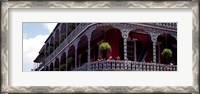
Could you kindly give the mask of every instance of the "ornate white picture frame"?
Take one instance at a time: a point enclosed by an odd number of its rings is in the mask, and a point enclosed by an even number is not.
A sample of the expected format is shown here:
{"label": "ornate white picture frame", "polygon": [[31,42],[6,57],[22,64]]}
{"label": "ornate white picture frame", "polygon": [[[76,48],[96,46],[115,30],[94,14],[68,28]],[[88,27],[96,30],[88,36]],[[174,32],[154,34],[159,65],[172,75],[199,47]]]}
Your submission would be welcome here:
{"label": "ornate white picture frame", "polygon": [[[163,93],[199,93],[199,38],[199,10],[198,1],[163,1],[159,2],[147,1],[84,1],[80,2],[76,1],[41,1],[43,2],[37,1],[2,1],[1,12],[1,40],[2,38],[1,45],[1,75],[2,80],[1,87],[2,93],[71,93],[75,92],[94,93],[149,93],[154,93],[158,92]],[[12,8],[188,8],[192,9],[192,62],[191,60],[192,66],[192,77],[193,85],[191,86],[165,86],[161,87],[159,86],[9,86],[9,62],[9,36],[9,9],[11,9]]]}

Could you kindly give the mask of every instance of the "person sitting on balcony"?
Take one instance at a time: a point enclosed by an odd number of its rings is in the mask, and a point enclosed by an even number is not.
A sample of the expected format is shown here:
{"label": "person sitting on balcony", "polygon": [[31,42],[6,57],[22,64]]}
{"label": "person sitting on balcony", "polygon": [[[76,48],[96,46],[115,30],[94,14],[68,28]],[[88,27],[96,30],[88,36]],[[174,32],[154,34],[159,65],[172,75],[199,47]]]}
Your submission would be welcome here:
{"label": "person sitting on balcony", "polygon": [[102,61],[101,57],[99,55],[98,59],[99,63]]}
{"label": "person sitting on balcony", "polygon": [[119,62],[120,58],[121,57],[117,56],[116,61],[117,62]]}
{"label": "person sitting on balcony", "polygon": [[107,61],[113,61],[114,59],[112,57],[111,55]]}
{"label": "person sitting on balcony", "polygon": [[120,60],[120,58],[121,57],[117,56],[116,60]]}
{"label": "person sitting on balcony", "polygon": [[173,62],[171,62],[170,65],[173,65]]}
{"label": "person sitting on balcony", "polygon": [[112,56],[110,56],[107,60],[113,59],[112,58]]}

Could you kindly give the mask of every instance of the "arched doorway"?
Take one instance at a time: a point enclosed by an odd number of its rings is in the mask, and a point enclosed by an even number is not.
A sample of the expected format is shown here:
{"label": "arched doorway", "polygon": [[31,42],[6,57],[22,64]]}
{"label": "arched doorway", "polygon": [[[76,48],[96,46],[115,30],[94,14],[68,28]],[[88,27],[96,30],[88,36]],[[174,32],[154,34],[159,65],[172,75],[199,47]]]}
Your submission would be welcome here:
{"label": "arched doorway", "polygon": [[139,29],[137,29],[133,31],[130,31],[129,36],[127,40],[127,56],[128,60],[139,62],[151,62],[152,60],[151,55],[152,57],[152,44],[150,35],[143,30]]}
{"label": "arched doorway", "polygon": [[53,70],[55,71],[59,71],[59,59],[57,57],[54,63],[55,65],[55,66]]}
{"label": "arched doorway", "polygon": [[61,71],[65,71],[66,69],[66,53],[64,52],[61,57],[60,65],[60,69]]}
{"label": "arched doorway", "polygon": [[75,66],[75,46],[73,45],[71,46],[70,47],[68,51],[67,64],[68,62],[67,67],[67,71],[71,71],[74,70]]}
{"label": "arched doorway", "polygon": [[60,44],[66,37],[66,23],[62,23],[61,26],[60,41]]}
{"label": "arched doorway", "polygon": [[47,65],[45,69],[47,71],[49,71],[49,67]]}
{"label": "arched doorway", "polygon": [[49,52],[52,53],[54,49],[54,42],[53,44],[54,40],[54,37],[51,37],[50,42],[50,44],[48,48]]}
{"label": "arched doorway", "polygon": [[72,31],[76,28],[76,24],[74,23],[68,23],[68,24],[67,37],[70,33],[71,34]]}
{"label": "arched doorway", "polygon": [[50,56],[49,55],[49,53],[48,46],[49,48],[49,43],[47,43],[46,46],[46,57]]}
{"label": "arched doorway", "polygon": [[53,71],[53,62],[51,62],[50,65],[50,71]]}
{"label": "arched doorway", "polygon": [[[175,65],[177,65],[177,41],[174,37],[167,33],[162,33],[164,34],[159,35],[157,39],[157,50],[158,50],[157,52],[158,56],[157,54],[158,59],[158,63],[167,64],[171,63]],[[172,54],[172,56],[167,58],[162,54],[163,50],[166,49],[166,48],[171,50]]]}
{"label": "arched doorway", "polygon": [[[119,55],[122,60],[123,56],[123,38],[122,38],[120,30],[112,27],[113,26],[99,26],[101,27],[96,27],[98,28],[94,30],[91,35],[91,42],[90,40],[91,48],[91,52],[90,56],[92,60],[90,61],[95,61],[99,58],[98,57],[105,59],[108,59],[111,55],[113,58],[113,59],[117,58]],[[106,42],[111,46],[111,50],[107,50],[105,56],[101,53],[104,53],[99,49],[99,45],[102,45],[100,44],[104,42]]]}
{"label": "arched doorway", "polygon": [[86,35],[85,35],[81,37],[79,43],[78,41],[77,50],[77,57],[78,55],[77,61],[77,65],[78,67],[83,65],[84,64],[88,62],[87,59],[88,61],[88,39]]}
{"label": "arched doorway", "polygon": [[59,33],[59,29],[57,29],[55,33],[54,45],[54,49],[56,49],[59,45],[59,35],[60,37]]}

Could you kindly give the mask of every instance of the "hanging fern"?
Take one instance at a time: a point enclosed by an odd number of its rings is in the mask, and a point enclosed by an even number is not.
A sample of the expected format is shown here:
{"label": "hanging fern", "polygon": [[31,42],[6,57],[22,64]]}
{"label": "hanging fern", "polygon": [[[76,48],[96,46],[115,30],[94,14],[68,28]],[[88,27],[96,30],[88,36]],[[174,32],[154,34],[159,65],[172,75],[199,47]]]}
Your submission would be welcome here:
{"label": "hanging fern", "polygon": [[53,46],[48,46],[48,51],[51,52],[53,51]]}
{"label": "hanging fern", "polygon": [[53,71],[58,71],[58,68],[53,68]]}
{"label": "hanging fern", "polygon": [[108,42],[103,42],[99,45],[99,49],[102,51],[106,50],[110,50],[111,52],[112,49]]}
{"label": "hanging fern", "polygon": [[62,64],[60,67],[61,70],[65,70],[66,68],[66,64]]}
{"label": "hanging fern", "polygon": [[62,42],[65,38],[65,33],[61,33],[60,36],[60,42]]}
{"label": "hanging fern", "polygon": [[69,57],[67,60],[69,64],[73,62],[74,61],[73,57]]}
{"label": "hanging fern", "polygon": [[162,55],[166,57],[166,58],[171,57],[172,57],[172,52],[169,48],[165,48],[162,53]]}
{"label": "hanging fern", "polygon": [[56,45],[60,42],[58,40],[54,40],[54,45]]}

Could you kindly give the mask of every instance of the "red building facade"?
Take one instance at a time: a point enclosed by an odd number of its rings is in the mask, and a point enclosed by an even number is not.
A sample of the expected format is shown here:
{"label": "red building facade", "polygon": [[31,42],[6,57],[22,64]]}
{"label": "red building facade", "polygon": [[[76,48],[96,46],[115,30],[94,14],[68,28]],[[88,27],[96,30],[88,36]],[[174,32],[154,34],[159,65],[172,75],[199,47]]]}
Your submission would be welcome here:
{"label": "red building facade", "polygon": [[[157,71],[162,70],[176,71],[177,59],[177,32],[176,23],[58,23],[54,30],[45,42],[45,44],[40,51],[38,57],[33,61],[36,63],[40,63],[40,66],[34,70],[39,71],[73,71],[77,70],[82,71],[87,70],[140,70],[144,71],[153,70]],[[173,53],[171,57],[166,60],[162,53],[165,48],[170,49]],[[101,52],[100,45],[105,42],[110,45],[111,49]],[[108,61],[109,57],[111,59],[112,56],[112,62]]]}

